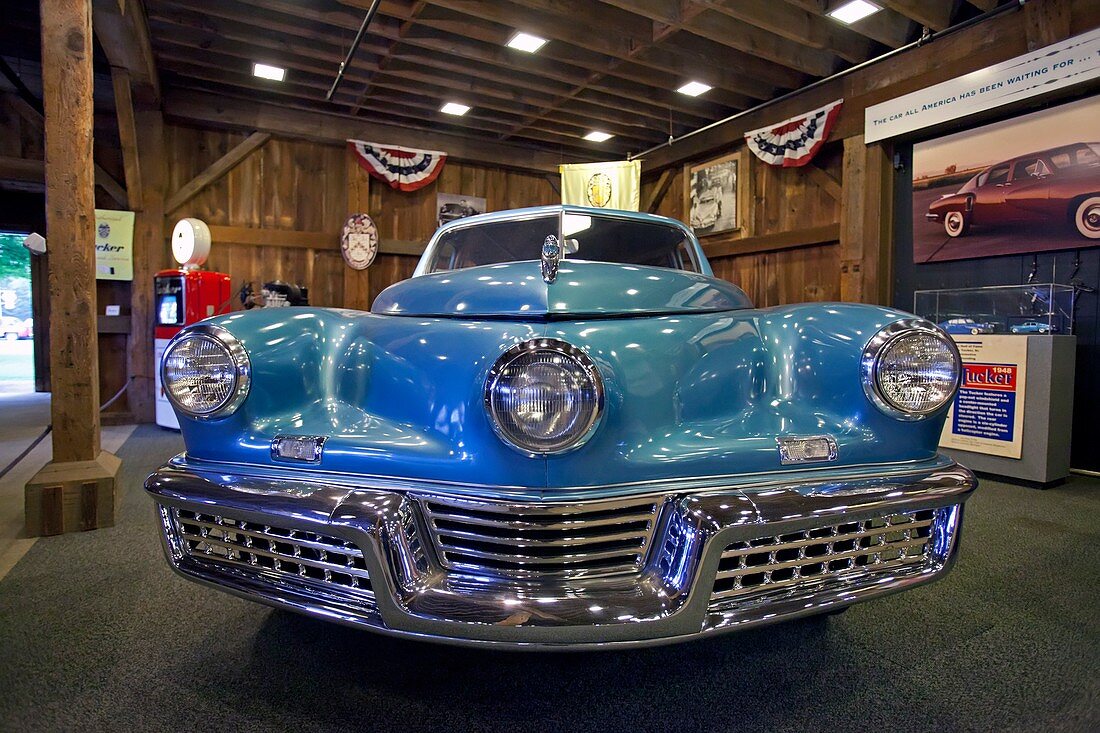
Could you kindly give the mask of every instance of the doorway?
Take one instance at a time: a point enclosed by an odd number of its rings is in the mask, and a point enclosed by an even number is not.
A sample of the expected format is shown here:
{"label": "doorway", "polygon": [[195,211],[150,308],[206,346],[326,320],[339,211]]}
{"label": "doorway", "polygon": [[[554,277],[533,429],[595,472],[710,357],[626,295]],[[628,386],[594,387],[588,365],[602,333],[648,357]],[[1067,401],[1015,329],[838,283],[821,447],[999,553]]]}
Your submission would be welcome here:
{"label": "doorway", "polygon": [[30,252],[22,246],[26,233],[0,231],[0,397],[32,393],[35,389],[35,373],[33,341],[35,328],[33,319]]}

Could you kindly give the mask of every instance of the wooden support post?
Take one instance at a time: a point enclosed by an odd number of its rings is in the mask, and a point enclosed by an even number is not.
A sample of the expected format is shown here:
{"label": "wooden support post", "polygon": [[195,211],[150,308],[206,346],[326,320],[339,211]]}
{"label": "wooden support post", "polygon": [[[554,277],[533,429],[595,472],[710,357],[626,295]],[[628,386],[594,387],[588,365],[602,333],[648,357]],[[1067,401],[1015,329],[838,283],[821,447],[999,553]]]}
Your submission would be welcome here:
{"label": "wooden support post", "polygon": [[[347,209],[349,214],[370,212],[370,192],[371,178],[352,158],[350,152],[344,155],[346,169],[348,198]],[[344,276],[344,307],[352,309],[369,310],[371,303],[370,270],[356,270],[345,266],[343,270]]]}
{"label": "wooden support post", "polygon": [[890,230],[893,189],[893,179],[889,151],[881,144],[865,145],[863,135],[844,139],[843,178],[840,224],[840,241],[841,261],[840,288],[841,300],[846,301],[885,304],[889,302],[891,291],[890,265],[892,239]]}
{"label": "wooden support post", "polygon": [[115,483],[119,467],[118,458],[101,450],[100,433],[96,312],[92,76],[91,0],[41,0],[42,68],[44,95],[47,207],[47,240],[50,253],[49,283],[52,324],[50,363],[52,382],[52,461],[29,481],[25,491],[27,532],[33,535],[94,528],[114,523]]}
{"label": "wooden support post", "polygon": [[128,352],[128,372],[132,378],[127,395],[130,408],[136,422],[153,422],[155,410],[155,379],[153,283],[155,273],[168,266],[168,248],[165,227],[165,201],[167,185],[166,154],[163,119],[159,109],[138,109],[134,112],[138,158],[141,162],[142,188],[142,208],[135,216],[133,278],[131,297],[131,322]]}
{"label": "wooden support post", "polygon": [[143,209],[142,191],[143,187],[137,147],[137,135],[130,76],[125,69],[113,67],[111,71],[120,141],[122,151],[126,189],[130,210],[137,212]]}

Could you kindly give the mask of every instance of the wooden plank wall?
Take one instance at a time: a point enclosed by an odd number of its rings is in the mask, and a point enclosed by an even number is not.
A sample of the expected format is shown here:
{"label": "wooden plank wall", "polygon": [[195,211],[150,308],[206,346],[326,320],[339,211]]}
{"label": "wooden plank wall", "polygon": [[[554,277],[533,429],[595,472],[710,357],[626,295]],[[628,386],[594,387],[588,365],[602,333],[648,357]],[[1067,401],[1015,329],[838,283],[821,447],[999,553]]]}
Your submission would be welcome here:
{"label": "wooden plank wall", "polygon": [[[166,218],[167,232],[180,217],[196,217],[211,225],[336,233],[343,224],[346,208],[346,168],[343,149],[304,142],[273,139],[243,160],[223,178],[207,187]],[[312,304],[328,306],[343,306],[343,261],[330,242],[319,242],[319,249],[271,246],[215,241],[207,268],[231,274],[234,294],[248,281],[258,286],[269,280],[280,279],[309,286]],[[177,191],[247,136],[241,134],[167,125],[165,129],[169,192]]]}
{"label": "wooden plank wall", "polygon": [[[320,233],[317,248],[269,246],[215,240],[207,267],[231,274],[235,291],[250,280],[257,285],[276,278],[307,285],[311,304],[366,309],[380,290],[411,275],[417,260],[416,256],[381,254],[367,271],[357,272],[345,266],[337,248],[339,231],[349,213],[369,213],[378,226],[380,238],[425,243],[436,228],[436,192],[461,194],[486,198],[489,210],[554,203],[560,200],[545,176],[448,161],[435,182],[412,193],[395,191],[366,175],[343,146],[273,138],[228,173],[168,216],[170,225],[181,217],[196,216],[211,225]],[[246,137],[242,134],[168,125],[166,133],[169,162],[169,191],[176,191]]]}
{"label": "wooden plank wall", "polygon": [[[770,251],[753,251],[742,254],[714,254],[718,251],[737,250],[742,239],[746,249],[758,249],[753,243],[764,237],[836,225],[840,218],[840,206],[834,185],[821,177],[828,176],[834,181],[840,181],[843,153],[842,145],[838,142],[825,145],[814,162],[818,170],[807,168],[778,168],[764,164],[749,154],[741,157],[748,169],[751,197],[742,232],[700,237],[715,274],[742,287],[759,308],[803,301],[834,301],[840,299],[840,253],[837,239],[796,248],[782,242]],[[685,169],[679,168],[654,213],[687,221],[684,190],[686,176]],[[660,177],[656,173],[643,179],[641,197],[644,202]],[[736,151],[737,147],[713,157]]]}

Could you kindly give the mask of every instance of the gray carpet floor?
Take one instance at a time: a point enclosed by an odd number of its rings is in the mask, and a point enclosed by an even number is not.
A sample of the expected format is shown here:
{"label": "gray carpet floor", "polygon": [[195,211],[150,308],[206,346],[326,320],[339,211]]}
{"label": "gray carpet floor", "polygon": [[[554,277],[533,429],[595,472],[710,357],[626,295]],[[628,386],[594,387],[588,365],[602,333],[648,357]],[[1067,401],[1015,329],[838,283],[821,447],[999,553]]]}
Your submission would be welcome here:
{"label": "gray carpet floor", "polygon": [[396,640],[280,612],[192,584],[171,574],[160,554],[152,504],[138,487],[145,474],[179,446],[178,435],[142,426],[122,448],[124,492],[116,528],[40,540],[0,584],[0,730],[243,730],[668,731],[913,731],[1100,730],[1100,481],[1075,478],[1064,487],[1043,491],[986,482],[968,505],[961,557],[952,574],[939,583],[854,607],[842,616],[804,620],[676,646],[622,652],[529,654],[471,650]]}

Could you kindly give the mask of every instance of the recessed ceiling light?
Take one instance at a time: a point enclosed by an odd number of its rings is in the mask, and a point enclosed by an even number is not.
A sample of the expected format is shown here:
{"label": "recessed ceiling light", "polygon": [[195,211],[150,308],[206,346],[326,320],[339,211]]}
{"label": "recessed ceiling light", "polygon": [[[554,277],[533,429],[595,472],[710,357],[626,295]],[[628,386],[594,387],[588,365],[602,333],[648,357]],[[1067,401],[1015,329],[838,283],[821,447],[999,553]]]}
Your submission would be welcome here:
{"label": "recessed ceiling light", "polygon": [[698,96],[712,89],[712,86],[696,81],[691,81],[676,89],[679,93],[694,97]]}
{"label": "recessed ceiling light", "polygon": [[453,102],[448,102],[441,107],[441,112],[451,115],[460,116],[465,114],[470,110],[469,106]]}
{"label": "recessed ceiling light", "polygon": [[540,49],[548,40],[531,34],[520,32],[516,32],[506,44],[509,47],[530,53],[534,53]]}
{"label": "recessed ceiling light", "polygon": [[613,135],[602,131],[592,131],[584,136],[585,140],[596,142],[603,142],[613,137]]}
{"label": "recessed ceiling light", "polygon": [[865,0],[850,0],[828,12],[829,16],[837,20],[846,24],[851,24],[863,19],[881,10],[881,7]]}
{"label": "recessed ceiling light", "polygon": [[285,77],[285,69],[280,67],[259,63],[254,63],[253,70],[254,76],[275,81],[283,81]]}

